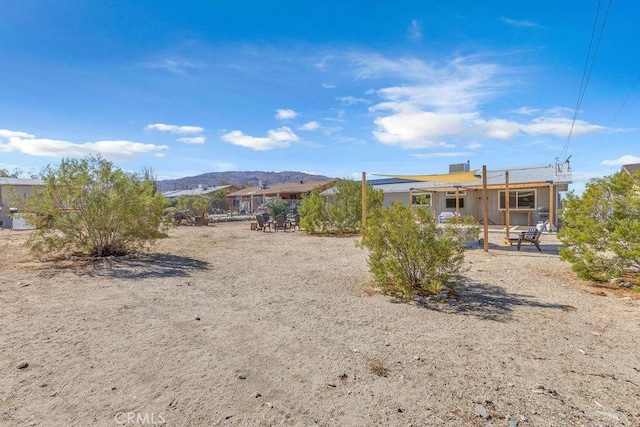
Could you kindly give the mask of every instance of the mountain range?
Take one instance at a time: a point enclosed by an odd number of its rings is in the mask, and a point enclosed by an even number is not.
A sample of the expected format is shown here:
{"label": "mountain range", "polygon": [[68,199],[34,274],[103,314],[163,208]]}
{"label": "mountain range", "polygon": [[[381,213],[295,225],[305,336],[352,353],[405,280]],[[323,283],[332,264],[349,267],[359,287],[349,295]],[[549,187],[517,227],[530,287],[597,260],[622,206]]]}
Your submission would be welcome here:
{"label": "mountain range", "polygon": [[216,186],[228,184],[255,186],[259,186],[261,181],[265,181],[267,185],[274,185],[278,184],[303,182],[322,181],[333,179],[333,178],[324,176],[291,171],[276,172],[260,171],[229,171],[225,172],[212,172],[194,176],[168,180],[159,180],[157,183],[160,191],[166,191],[196,188],[200,185],[203,187]]}

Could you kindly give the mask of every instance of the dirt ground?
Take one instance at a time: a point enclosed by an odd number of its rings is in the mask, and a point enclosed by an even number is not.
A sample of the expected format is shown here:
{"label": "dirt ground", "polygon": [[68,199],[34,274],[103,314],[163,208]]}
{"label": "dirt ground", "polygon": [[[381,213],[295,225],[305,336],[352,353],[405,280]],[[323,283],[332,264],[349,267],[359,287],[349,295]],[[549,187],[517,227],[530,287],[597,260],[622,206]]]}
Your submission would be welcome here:
{"label": "dirt ground", "polygon": [[252,426],[640,426],[640,295],[578,281],[557,254],[558,242],[552,234],[541,236],[542,252],[529,245],[520,250],[501,244],[503,234],[491,233],[489,253],[478,248],[466,250],[467,282],[458,302],[432,303],[402,302],[372,291],[366,250],[358,248],[353,237],[338,238],[310,237],[301,232],[251,232],[248,223],[221,223],[211,227],[177,227],[149,256],[122,261],[43,263],[31,260],[22,245],[28,232],[0,231],[0,426],[107,426],[130,425],[200,426],[221,425]]}

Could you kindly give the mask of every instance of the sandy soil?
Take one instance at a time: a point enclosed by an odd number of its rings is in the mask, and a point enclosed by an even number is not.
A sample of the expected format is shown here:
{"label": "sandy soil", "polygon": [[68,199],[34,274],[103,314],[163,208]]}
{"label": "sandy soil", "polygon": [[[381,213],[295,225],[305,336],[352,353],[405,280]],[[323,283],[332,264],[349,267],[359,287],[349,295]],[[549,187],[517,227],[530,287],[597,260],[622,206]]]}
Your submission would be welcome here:
{"label": "sandy soil", "polygon": [[468,284],[457,304],[404,303],[372,291],[366,251],[355,246],[355,238],[318,238],[299,232],[250,232],[248,223],[224,223],[206,227],[179,227],[160,243],[156,254],[128,261],[39,263],[31,260],[22,245],[27,232],[0,231],[0,426],[154,425],[185,426],[231,425],[426,426],[640,426],[640,302],[637,295],[579,282],[557,255],[558,242],[553,235],[542,235],[542,254],[529,245],[521,250],[500,244],[503,234],[491,234],[491,250],[469,249],[466,254]]}

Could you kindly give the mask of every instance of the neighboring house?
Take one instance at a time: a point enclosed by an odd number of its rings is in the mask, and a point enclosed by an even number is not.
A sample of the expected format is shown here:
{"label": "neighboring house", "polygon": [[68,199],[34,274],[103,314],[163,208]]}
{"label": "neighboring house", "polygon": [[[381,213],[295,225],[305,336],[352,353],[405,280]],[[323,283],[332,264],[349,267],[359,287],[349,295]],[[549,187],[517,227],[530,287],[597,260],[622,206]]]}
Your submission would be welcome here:
{"label": "neighboring house", "polygon": [[233,192],[226,195],[229,200],[232,207],[232,212],[237,213],[243,212],[248,213],[256,212],[263,205],[273,198],[278,198],[288,201],[292,210],[295,210],[300,203],[303,197],[316,189],[323,191],[335,185],[336,180],[328,180],[326,181],[317,181],[279,184],[271,186],[265,185],[250,187]]}
{"label": "neighboring house", "polygon": [[14,197],[25,198],[32,194],[36,187],[45,185],[43,181],[39,179],[7,178],[0,178],[0,222],[2,222],[2,228],[9,229],[20,229],[24,228],[24,221],[19,217],[14,217],[15,206],[11,206]]}
{"label": "neighboring house", "polygon": [[[557,212],[560,205],[560,193],[567,191],[572,178],[569,164],[565,162],[542,166],[520,167],[487,170],[487,203],[489,224],[506,224],[505,191],[508,171],[509,201],[509,225],[534,225],[539,222],[550,221],[550,229],[556,229],[558,222]],[[432,210],[435,218],[443,212],[475,217],[479,222],[483,222],[482,180],[456,183],[436,182],[425,182],[391,178],[366,181],[384,192],[383,206],[388,206],[397,199],[407,205],[411,198],[413,206],[422,206]],[[481,178],[481,169],[476,174]]]}
{"label": "neighboring house", "polygon": [[640,163],[635,163],[637,164],[631,164],[623,165],[620,172],[622,173],[626,173],[627,175],[631,175],[635,172],[639,170],[640,170]]}
{"label": "neighboring house", "polygon": [[[165,197],[174,200],[183,197],[215,197],[217,192],[221,197],[223,192],[227,193],[237,191],[240,187],[233,185],[227,185],[204,187],[201,184],[197,187],[192,189],[180,190],[176,190],[168,191],[164,192]],[[230,206],[231,205],[227,205],[226,210],[229,210]],[[229,200],[225,198],[226,202]]]}

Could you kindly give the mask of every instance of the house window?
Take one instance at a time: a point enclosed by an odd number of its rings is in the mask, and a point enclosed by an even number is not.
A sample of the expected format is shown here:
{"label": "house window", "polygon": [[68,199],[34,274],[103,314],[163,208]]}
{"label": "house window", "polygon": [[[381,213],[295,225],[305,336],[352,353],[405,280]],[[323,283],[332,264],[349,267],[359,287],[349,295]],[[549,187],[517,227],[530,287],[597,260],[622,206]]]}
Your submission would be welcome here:
{"label": "house window", "polygon": [[412,206],[428,207],[432,207],[432,202],[431,193],[413,193],[412,196]]}
{"label": "house window", "polygon": [[[445,204],[446,208],[451,209],[455,209],[456,207],[456,199],[455,197],[453,198],[448,198],[445,200]],[[464,208],[464,199],[462,198],[458,198],[459,204],[458,203],[459,208]]]}
{"label": "house window", "polygon": [[[536,190],[515,190],[513,191],[509,191],[509,209],[535,209],[536,203]],[[499,191],[499,209],[505,209],[505,191]]]}

